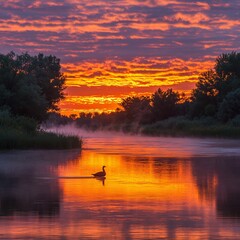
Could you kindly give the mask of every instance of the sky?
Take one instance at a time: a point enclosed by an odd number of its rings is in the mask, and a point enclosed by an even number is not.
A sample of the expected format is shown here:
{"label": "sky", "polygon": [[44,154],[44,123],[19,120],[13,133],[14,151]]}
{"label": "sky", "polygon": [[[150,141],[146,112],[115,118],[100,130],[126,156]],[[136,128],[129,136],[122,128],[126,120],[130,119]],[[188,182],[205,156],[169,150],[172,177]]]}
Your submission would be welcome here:
{"label": "sky", "polygon": [[177,0],[100,0],[96,1],[82,0],[0,0],[0,53],[4,54],[13,51],[19,54],[26,52],[33,55],[40,53],[47,55],[54,55],[61,59],[62,71],[66,77],[66,99],[60,102],[61,113],[67,115],[74,113],[78,115],[81,111],[90,112],[115,110],[122,98],[135,95],[150,95],[160,87],[164,89],[171,88],[175,90],[189,94],[194,87],[200,73],[213,67],[216,57],[221,54],[240,50],[240,0],[201,0],[197,1]]}

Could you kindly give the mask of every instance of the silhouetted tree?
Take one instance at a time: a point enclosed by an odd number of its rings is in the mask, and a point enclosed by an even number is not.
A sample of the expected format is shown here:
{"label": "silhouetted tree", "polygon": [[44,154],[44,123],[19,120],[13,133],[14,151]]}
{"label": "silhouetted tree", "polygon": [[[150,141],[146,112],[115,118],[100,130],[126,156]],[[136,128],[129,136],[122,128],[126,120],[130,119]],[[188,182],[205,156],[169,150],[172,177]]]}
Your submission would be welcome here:
{"label": "silhouetted tree", "polygon": [[233,53],[224,54],[220,55],[216,60],[215,70],[217,75],[216,82],[216,89],[217,87],[219,93],[218,96],[218,103],[222,102],[226,95],[232,91],[237,90],[235,89],[240,88],[240,53],[232,52]]}
{"label": "silhouetted tree", "polygon": [[92,117],[92,113],[88,113],[82,112],[79,114],[79,118],[76,119],[76,124],[81,127],[89,127],[91,123]]}
{"label": "silhouetted tree", "polygon": [[124,99],[122,99],[122,101],[120,104],[123,108],[126,113],[126,118],[130,121],[134,121],[140,123],[146,123],[150,121],[151,113],[150,98],[145,96],[139,96],[141,97],[134,96],[132,97],[128,97]]}
{"label": "silhouetted tree", "polygon": [[238,89],[229,93],[225,98],[220,105],[218,113],[218,117],[221,121],[225,122],[231,119],[240,114],[240,88],[238,88]]}
{"label": "silhouetted tree", "polygon": [[43,123],[47,126],[51,126],[52,125],[56,126],[57,125],[64,125],[72,123],[74,121],[71,118],[60,114],[61,113],[56,112],[52,112],[48,114],[48,119]]}
{"label": "silhouetted tree", "polygon": [[192,116],[213,115],[218,111],[219,106],[230,92],[234,91],[238,88],[240,88],[240,53],[233,52],[231,53],[221,55],[216,59],[216,63],[214,69],[206,72],[201,75],[197,84],[196,85],[196,89],[193,90],[192,95],[193,106],[192,111]]}
{"label": "silhouetted tree", "polygon": [[47,111],[58,110],[57,104],[64,96],[63,92],[64,88],[65,79],[61,72],[60,60],[53,56],[45,56],[42,54],[35,56],[30,56],[27,52],[21,55],[17,55],[13,52],[5,55],[0,54],[0,108],[8,108],[13,115],[20,115],[32,118],[40,122],[47,117]]}
{"label": "silhouetted tree", "polygon": [[39,54],[36,56],[32,57],[31,62],[30,74],[35,77],[37,83],[41,89],[42,93],[47,101],[48,107],[47,111],[48,110],[57,110],[59,109],[57,105],[57,104],[60,100],[64,98],[64,94],[63,91],[65,88],[65,78],[61,72],[61,70],[60,59],[56,58],[56,57],[51,55],[49,56],[44,56],[43,54]]}
{"label": "silhouetted tree", "polygon": [[196,85],[196,90],[195,88],[192,92],[193,110],[193,115],[195,116],[199,116],[204,115],[206,110],[210,107],[208,106],[211,105],[215,107],[217,103],[217,99],[216,97],[219,91],[216,87],[216,81],[217,77],[216,73],[212,70],[211,70],[201,74],[198,81]]}
{"label": "silhouetted tree", "polygon": [[151,100],[152,104],[152,109],[153,119],[156,121],[162,120],[177,115],[177,103],[179,102],[180,98],[180,94],[177,92],[175,92],[171,89],[164,91],[159,88],[152,96]]}
{"label": "silhouetted tree", "polygon": [[240,79],[240,70],[239,66],[240,62],[240,53],[234,52],[230,52],[232,53],[222,54],[216,59],[216,61],[215,70],[218,76],[224,79],[228,79],[234,77]]}

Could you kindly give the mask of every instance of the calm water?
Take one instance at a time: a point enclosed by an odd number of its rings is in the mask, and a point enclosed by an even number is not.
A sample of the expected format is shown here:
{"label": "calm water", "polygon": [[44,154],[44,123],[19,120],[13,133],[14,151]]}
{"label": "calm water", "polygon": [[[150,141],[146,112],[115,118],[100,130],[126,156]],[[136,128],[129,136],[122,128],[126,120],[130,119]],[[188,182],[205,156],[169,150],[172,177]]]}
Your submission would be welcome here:
{"label": "calm water", "polygon": [[[229,140],[193,139],[187,138],[156,138],[103,133],[95,134],[88,134],[81,132],[80,135],[84,137],[84,149],[80,152],[76,150],[64,151],[13,151],[0,153],[0,239],[126,239],[239,239],[240,235],[240,142]],[[89,177],[92,173],[101,170],[102,165],[106,165],[107,176],[105,180],[97,180]]]}

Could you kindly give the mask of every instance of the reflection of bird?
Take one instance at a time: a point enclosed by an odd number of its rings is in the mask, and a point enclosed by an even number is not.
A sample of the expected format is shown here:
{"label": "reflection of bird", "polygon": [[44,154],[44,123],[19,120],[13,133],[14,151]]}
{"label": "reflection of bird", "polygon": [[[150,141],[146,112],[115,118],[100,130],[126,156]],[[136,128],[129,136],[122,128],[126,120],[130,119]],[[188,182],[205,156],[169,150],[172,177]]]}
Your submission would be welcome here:
{"label": "reflection of bird", "polygon": [[94,179],[98,179],[97,180],[102,182],[102,185],[105,186],[105,179],[107,178],[103,177],[97,177]]}
{"label": "reflection of bird", "polygon": [[102,168],[103,171],[98,172],[94,174],[91,174],[95,177],[102,177],[106,176],[106,172],[104,168],[106,167],[104,165]]}

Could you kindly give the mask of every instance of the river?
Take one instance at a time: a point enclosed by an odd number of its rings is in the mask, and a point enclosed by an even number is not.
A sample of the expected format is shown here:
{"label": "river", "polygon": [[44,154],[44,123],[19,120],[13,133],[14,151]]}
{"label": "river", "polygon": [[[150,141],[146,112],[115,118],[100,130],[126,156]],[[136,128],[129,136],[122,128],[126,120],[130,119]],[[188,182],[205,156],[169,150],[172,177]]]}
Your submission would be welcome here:
{"label": "river", "polygon": [[[233,239],[239,239],[240,232],[240,140],[234,140],[154,137],[132,136],[125,135],[118,133],[89,133],[79,130],[78,134],[83,137],[84,143],[82,151],[76,150],[55,150],[1,151],[0,156],[0,239],[112,239]],[[96,179],[91,177],[92,173],[99,171],[105,164],[107,174],[105,179]],[[60,131],[71,132],[68,128]]]}

